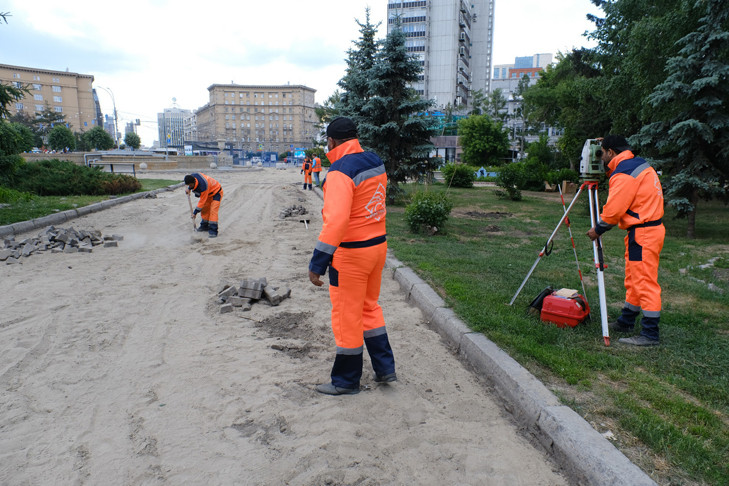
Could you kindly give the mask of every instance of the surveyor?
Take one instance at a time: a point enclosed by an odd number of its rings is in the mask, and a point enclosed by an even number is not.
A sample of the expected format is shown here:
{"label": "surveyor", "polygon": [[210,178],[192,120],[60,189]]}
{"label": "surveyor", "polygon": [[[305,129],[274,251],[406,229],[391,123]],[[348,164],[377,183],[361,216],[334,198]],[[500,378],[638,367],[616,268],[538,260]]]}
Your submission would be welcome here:
{"label": "surveyor", "polygon": [[320,174],[322,170],[322,166],[321,159],[317,156],[313,154],[313,164],[312,173],[314,178],[314,182],[317,187],[321,187]]}
{"label": "surveyor", "polygon": [[307,155],[304,159],[301,171],[304,175],[304,180],[303,189],[306,190],[306,189],[313,190],[312,185],[312,163],[311,158]]}
{"label": "surveyor", "polygon": [[223,189],[219,182],[211,177],[201,173],[192,173],[184,177],[184,182],[186,185],[186,195],[192,191],[199,200],[192,216],[193,220],[199,212],[202,219],[197,231],[202,232],[207,231],[210,238],[218,237],[218,214],[220,205],[223,195]]}
{"label": "surveyor", "polygon": [[657,173],[645,160],[634,155],[630,146],[624,136],[608,135],[602,141],[602,159],[609,177],[609,195],[598,222],[587,234],[593,241],[616,225],[628,231],[625,237],[625,280],[626,295],[621,317],[608,325],[612,331],[628,333],[633,332],[637,317],[642,312],[640,335],[618,339],[620,343],[639,346],[659,345],[659,324],[661,309],[661,288],[657,281],[660,253],[664,244],[665,228],[662,223],[664,211],[664,201],[662,187]]}
{"label": "surveyor", "polygon": [[327,129],[328,158],[332,163],[323,186],[323,225],[309,265],[309,279],[316,287],[323,284],[320,278],[329,268],[330,299],[332,304],[331,323],[336,345],[336,354],[331,374],[331,382],[317,385],[317,392],[331,395],[354,394],[359,392],[363,363],[363,349],[366,344],[375,374],[374,382],[390,383],[397,380],[393,353],[389,342],[382,310],[378,303],[382,271],[386,257],[386,197],[387,177],[383,161],[372,152],[364,152],[359,143],[355,124],[349,118],[340,117],[332,120]]}

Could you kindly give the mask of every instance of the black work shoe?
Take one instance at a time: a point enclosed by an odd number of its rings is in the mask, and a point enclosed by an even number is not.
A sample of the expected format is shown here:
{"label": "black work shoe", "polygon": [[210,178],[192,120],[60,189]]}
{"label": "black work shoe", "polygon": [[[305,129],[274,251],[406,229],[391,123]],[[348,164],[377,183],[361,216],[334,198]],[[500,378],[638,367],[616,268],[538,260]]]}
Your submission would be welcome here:
{"label": "black work shoe", "polygon": [[658,340],[654,340],[642,335],[635,336],[626,338],[621,338],[617,341],[624,344],[638,346],[656,346],[660,344]]}
{"label": "black work shoe", "polygon": [[397,378],[396,373],[392,372],[394,373],[387,374],[383,376],[375,375],[374,380],[375,382],[380,383],[388,383],[397,381]]}
{"label": "black work shoe", "polygon": [[608,327],[610,331],[614,332],[631,333],[634,331],[634,326],[626,326],[621,323],[618,321],[613,321],[608,323]]}
{"label": "black work shoe", "polygon": [[356,394],[360,392],[360,388],[342,388],[334,386],[332,383],[327,383],[325,384],[320,384],[316,386],[316,391],[323,394],[332,395],[343,395]]}
{"label": "black work shoe", "polygon": [[209,231],[209,225],[205,224],[201,224],[196,230],[198,232],[205,232]]}

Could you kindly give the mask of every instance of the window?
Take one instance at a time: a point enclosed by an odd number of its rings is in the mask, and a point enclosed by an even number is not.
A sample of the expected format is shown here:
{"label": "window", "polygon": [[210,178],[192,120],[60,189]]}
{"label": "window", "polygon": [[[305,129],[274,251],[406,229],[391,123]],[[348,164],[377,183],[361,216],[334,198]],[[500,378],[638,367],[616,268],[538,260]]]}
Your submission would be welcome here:
{"label": "window", "polygon": [[58,82],[60,82],[59,78],[52,78],[52,82],[60,83]]}
{"label": "window", "polygon": [[62,90],[60,86],[54,86],[56,85],[52,86],[52,91],[55,92],[61,92]]}
{"label": "window", "polygon": [[25,108],[24,107],[23,103],[15,103],[15,107],[17,111],[21,111]]}
{"label": "window", "polygon": [[43,101],[43,96],[40,94],[35,94],[34,97],[35,100],[39,101]]}
{"label": "window", "polygon": [[62,97],[60,96],[54,96],[53,99],[54,102],[58,103],[62,103]]}
{"label": "window", "polygon": [[33,78],[34,81],[40,81],[40,76],[34,75]]}
{"label": "window", "polygon": [[42,112],[44,108],[44,106],[42,105],[37,105],[36,103],[35,107],[35,111],[40,112]]}
{"label": "window", "polygon": [[57,113],[61,113],[63,112],[63,108],[60,106],[56,106],[55,105],[54,110]]}
{"label": "window", "polygon": [[33,84],[33,89],[36,90],[40,90],[42,89],[42,85],[40,84]]}
{"label": "window", "polygon": [[20,77],[21,77],[19,73],[14,73],[13,76],[14,79],[20,79]]}

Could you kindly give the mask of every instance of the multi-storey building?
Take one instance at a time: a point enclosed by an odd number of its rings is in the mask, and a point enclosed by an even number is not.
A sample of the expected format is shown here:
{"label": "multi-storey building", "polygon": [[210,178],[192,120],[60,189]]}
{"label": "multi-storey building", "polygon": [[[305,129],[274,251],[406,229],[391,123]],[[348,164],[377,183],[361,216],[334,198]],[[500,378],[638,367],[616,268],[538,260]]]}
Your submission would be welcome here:
{"label": "multi-storey building", "polygon": [[57,113],[65,115],[65,122],[72,131],[84,132],[102,124],[98,100],[92,85],[95,78],[91,75],[81,74],[65,71],[55,71],[29,67],[25,67],[0,64],[0,82],[17,87],[26,87],[29,91],[23,99],[10,103],[7,107],[11,114],[23,112],[34,118],[39,113],[43,111],[46,106]]}
{"label": "multi-storey building", "polygon": [[192,114],[191,110],[183,109],[176,107],[171,108],[165,108],[163,112],[158,114],[158,133],[161,147],[173,147],[182,148],[184,143],[184,120]]}
{"label": "multi-storey building", "polygon": [[223,142],[233,148],[248,151],[267,151],[280,153],[295,148],[311,148],[317,133],[315,126],[317,119],[315,111],[315,89],[300,85],[264,86],[259,85],[214,84],[209,87],[209,103],[196,110],[197,140],[203,142]]}
{"label": "multi-storey building", "polygon": [[544,69],[552,63],[553,56],[552,53],[542,53],[529,56],[516,57],[514,64],[509,64],[495,65],[493,71],[493,78],[491,81],[491,91],[500,88],[505,96],[514,92],[524,75],[528,76],[530,86],[536,83]]}
{"label": "multi-storey building", "polygon": [[432,0],[410,1],[388,0],[388,33],[399,24],[407,37],[406,44],[407,50],[417,57],[423,67],[421,79],[412,86],[424,98],[435,100],[437,107],[442,108],[447,106],[460,107],[469,105],[475,90],[490,91],[493,37],[494,0]]}

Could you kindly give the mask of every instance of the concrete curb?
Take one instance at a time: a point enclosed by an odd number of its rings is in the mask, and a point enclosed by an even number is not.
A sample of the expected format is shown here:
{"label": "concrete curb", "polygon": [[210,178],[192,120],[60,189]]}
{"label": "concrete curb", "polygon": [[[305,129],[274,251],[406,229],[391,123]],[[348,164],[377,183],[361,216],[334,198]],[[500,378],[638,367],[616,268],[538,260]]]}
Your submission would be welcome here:
{"label": "concrete curb", "polygon": [[490,382],[505,402],[507,408],[537,439],[580,484],[612,486],[621,485],[630,486],[655,485],[656,483],[579,415],[570,408],[561,404],[558,398],[527,370],[482,334],[474,332],[449,309],[441,297],[413,271],[388,253],[386,265],[392,272],[393,277],[405,292],[408,299],[420,308],[431,325],[458,354],[466,362]]}
{"label": "concrete curb", "polygon": [[107,200],[79,208],[65,211],[30,220],[11,224],[10,225],[0,226],[0,237],[8,236],[12,236],[36,229],[43,228],[52,225],[59,225],[71,220],[88,214],[106,209],[127,202],[163,192],[167,191],[171,191],[180,187],[184,186],[184,182],[166,187]]}

